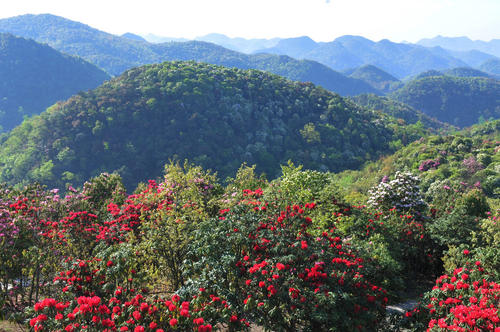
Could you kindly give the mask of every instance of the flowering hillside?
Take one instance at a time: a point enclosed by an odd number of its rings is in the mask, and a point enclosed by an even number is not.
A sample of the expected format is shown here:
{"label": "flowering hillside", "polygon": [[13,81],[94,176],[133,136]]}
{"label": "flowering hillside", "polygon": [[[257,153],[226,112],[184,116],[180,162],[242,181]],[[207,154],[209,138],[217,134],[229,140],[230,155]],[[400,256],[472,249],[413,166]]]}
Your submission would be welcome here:
{"label": "flowering hillside", "polygon": [[[403,327],[412,331],[495,331],[499,329],[499,240],[498,215],[492,215],[482,192],[475,190],[457,195],[455,206],[443,206],[434,212],[419,195],[418,176],[401,173],[387,183],[397,192],[401,189],[415,194],[409,204],[393,204],[402,198],[372,190],[374,207],[348,205],[340,194],[331,174],[302,169],[290,163],[282,168],[282,175],[271,183],[255,174],[255,168],[242,165],[234,178],[222,186],[214,174],[195,165],[166,164],[164,178],[140,184],[133,194],[127,195],[118,174],[102,174],[85,183],[82,189],[69,188],[65,194],[33,185],[20,189],[4,187],[0,193],[2,206],[0,278],[2,315],[35,331],[244,331],[256,326],[275,331],[374,331],[397,330]],[[400,316],[387,316],[386,305],[400,301],[409,286],[436,278],[436,286],[422,297],[420,306]],[[444,215],[458,222],[452,231],[439,230]],[[466,233],[475,226],[473,240]]]}

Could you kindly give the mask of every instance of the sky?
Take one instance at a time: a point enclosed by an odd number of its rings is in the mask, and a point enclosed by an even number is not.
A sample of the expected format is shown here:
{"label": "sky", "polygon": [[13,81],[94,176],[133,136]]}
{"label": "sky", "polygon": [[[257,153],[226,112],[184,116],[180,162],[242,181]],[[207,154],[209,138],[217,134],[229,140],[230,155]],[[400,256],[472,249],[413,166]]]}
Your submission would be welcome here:
{"label": "sky", "polygon": [[231,37],[256,38],[286,38],[306,35],[317,41],[330,41],[342,35],[359,35],[377,41],[385,38],[398,42],[404,41],[415,42],[423,38],[431,38],[439,35],[451,37],[466,36],[474,40],[488,40],[500,38],[500,0],[155,0],[19,0],[11,1],[3,0],[0,4],[0,19],[25,14],[50,13],[89,25],[100,30],[119,35],[128,32],[144,35],[150,33],[160,36],[192,38],[210,33],[221,33]]}

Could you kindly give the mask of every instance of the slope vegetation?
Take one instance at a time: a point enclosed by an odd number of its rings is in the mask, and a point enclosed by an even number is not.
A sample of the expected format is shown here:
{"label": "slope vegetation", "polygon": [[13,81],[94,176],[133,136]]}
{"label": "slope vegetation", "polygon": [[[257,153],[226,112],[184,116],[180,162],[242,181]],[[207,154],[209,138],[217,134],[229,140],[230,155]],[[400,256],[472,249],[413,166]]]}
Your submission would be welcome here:
{"label": "slope vegetation", "polygon": [[401,102],[389,98],[384,96],[377,96],[373,94],[363,94],[349,98],[357,104],[374,110],[380,111],[393,117],[404,120],[407,124],[416,124],[419,122],[427,128],[432,128],[433,130],[450,129],[448,124],[441,122],[410,106]]}
{"label": "slope vegetation", "polygon": [[456,77],[444,75],[442,76],[431,76],[418,79],[409,82],[402,88],[393,93],[392,97],[413,107],[422,111],[428,115],[442,121],[462,127],[471,125],[478,122],[481,119],[496,119],[500,118],[500,82],[493,79],[474,77]]}
{"label": "slope vegetation", "polygon": [[471,128],[447,135],[431,136],[418,140],[399,150],[392,155],[375,162],[368,163],[361,171],[346,171],[337,175],[337,180],[343,185],[343,190],[352,197],[358,197],[366,195],[369,189],[375,185],[385,176],[390,176],[401,170],[407,170],[419,176],[422,181],[421,186],[422,193],[427,193],[428,198],[432,201],[433,192],[444,187],[458,192],[475,188],[479,188],[490,198],[500,199],[500,156],[498,152],[500,148],[500,121],[496,120],[471,127]]}
{"label": "slope vegetation", "polygon": [[160,175],[163,165],[170,159],[187,159],[205,167],[217,170],[222,177],[232,175],[242,162],[257,164],[258,170],[273,178],[280,172],[280,165],[292,160],[309,168],[336,171],[358,167],[365,161],[392,150],[391,142],[398,140],[394,128],[398,126],[393,119],[361,108],[337,95],[308,83],[293,82],[261,71],[232,69],[218,66],[191,62],[173,62],[135,68],[89,92],[80,94],[47,110],[39,116],[29,119],[6,136],[0,148],[0,180],[12,183],[36,181],[60,187],[69,182],[77,184],[101,172],[119,170],[130,189],[142,180]]}

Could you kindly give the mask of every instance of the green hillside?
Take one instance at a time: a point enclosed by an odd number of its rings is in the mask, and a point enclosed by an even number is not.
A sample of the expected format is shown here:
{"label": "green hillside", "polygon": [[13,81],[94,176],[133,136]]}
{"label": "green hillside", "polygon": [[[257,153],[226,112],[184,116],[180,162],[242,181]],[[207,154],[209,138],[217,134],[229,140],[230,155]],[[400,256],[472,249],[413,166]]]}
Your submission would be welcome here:
{"label": "green hillside", "polygon": [[362,80],[369,84],[374,88],[382,92],[386,93],[393,90],[401,85],[401,83],[398,79],[386,72],[372,65],[365,65],[355,69],[349,76],[350,77]]}
{"label": "green hillside", "polygon": [[492,76],[487,73],[480,70],[468,67],[456,67],[458,68],[454,68],[444,71],[443,73],[450,76],[461,77],[478,77],[493,78]]}
{"label": "green hillside", "polygon": [[16,37],[12,35],[0,33],[0,75],[2,79],[0,83],[0,125],[3,130],[9,130],[22,122],[23,117],[40,113],[49,106],[60,100],[66,99],[77,92],[97,87],[105,80],[110,78],[107,74],[93,65],[79,58],[62,54],[46,45],[39,44],[32,40]]}
{"label": "green hillside", "polygon": [[441,122],[410,106],[401,102],[382,96],[377,96],[373,94],[363,94],[349,98],[357,104],[374,110],[381,111],[393,117],[401,119],[410,124],[417,124],[417,122],[421,122],[421,124],[427,128],[431,128],[435,130],[442,129],[450,129],[448,124]]}
{"label": "green hillside", "polygon": [[422,179],[421,188],[422,193],[429,195],[428,200],[433,201],[432,192],[438,184],[459,190],[468,190],[472,188],[480,188],[490,198],[500,199],[500,156],[498,152],[500,148],[500,121],[496,120],[479,125],[448,135],[430,136],[414,142],[398,151],[393,155],[368,164],[361,171],[346,171],[337,175],[338,183],[342,184],[344,191],[352,197],[359,199],[367,194],[369,189],[375,185],[385,176],[390,176],[401,170],[408,170],[416,174]]}
{"label": "green hillside", "polygon": [[257,164],[258,172],[265,172],[273,179],[280,171],[280,165],[290,160],[312,169],[338,171],[361,166],[363,162],[389,152],[401,142],[400,135],[404,135],[406,140],[417,139],[418,135],[408,138],[408,133],[391,118],[372,111],[365,110],[337,95],[308,83],[293,82],[261,71],[232,69],[212,65],[189,62],[173,62],[135,68],[89,92],[82,93],[52,107],[40,115],[26,121],[4,138],[0,150],[0,181],[12,183],[35,181],[61,187],[68,182],[78,184],[103,171],[119,171],[128,187],[132,188],[140,181],[160,175],[164,164],[170,159],[187,159],[205,167],[217,170],[222,178],[234,174],[242,162]]}
{"label": "green hillside", "polygon": [[392,93],[391,97],[396,99],[422,111],[428,115],[437,119],[460,127],[469,126],[483,119],[496,119],[500,118],[500,82],[493,79],[474,77],[455,77],[444,75],[442,76],[430,76],[410,81],[402,88]]}
{"label": "green hillside", "polygon": [[267,55],[263,54],[255,55],[249,55],[230,50],[217,45],[201,41],[179,42],[170,42],[159,44],[153,44],[143,41],[117,36],[95,29],[84,24],[49,14],[41,15],[24,15],[0,20],[0,30],[45,43],[58,50],[65,53],[79,56],[105,70],[112,75],[119,75],[128,69],[141,65],[176,60],[190,60],[243,69],[256,69],[268,71],[295,80],[306,82],[312,82],[334,92],[344,95],[354,95],[362,93],[373,93],[377,91],[363,81],[347,77],[322,64],[312,61],[299,61],[286,56]]}

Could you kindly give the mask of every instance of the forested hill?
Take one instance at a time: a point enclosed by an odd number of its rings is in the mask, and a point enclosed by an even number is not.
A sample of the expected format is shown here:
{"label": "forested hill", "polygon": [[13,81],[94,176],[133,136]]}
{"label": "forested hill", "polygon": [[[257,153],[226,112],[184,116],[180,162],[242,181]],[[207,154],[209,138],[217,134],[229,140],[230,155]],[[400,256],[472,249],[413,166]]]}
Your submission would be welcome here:
{"label": "forested hill", "polygon": [[59,100],[66,99],[80,91],[94,88],[110,78],[105,72],[82,59],[62,54],[46,45],[8,34],[0,33],[0,125],[3,130],[9,130],[22,122],[23,116],[41,113],[46,108]]}
{"label": "forested hill", "polygon": [[394,143],[400,139],[395,133],[399,127],[408,139],[408,132],[398,126],[393,118],[363,109],[335,94],[309,83],[293,82],[278,76],[255,70],[242,70],[192,62],[172,62],[135,68],[91,91],[77,95],[65,102],[55,105],[39,116],[31,118],[5,136],[0,148],[0,181],[14,183],[37,181],[53,186],[63,187],[67,183],[80,184],[85,180],[101,172],[118,170],[130,189],[140,181],[159,176],[165,163],[170,159],[189,160],[204,167],[217,170],[222,178],[234,174],[242,162],[257,164],[257,169],[272,178],[280,172],[280,165],[291,160],[308,168],[335,171],[359,167],[363,162],[394,150]]}
{"label": "forested hill", "polygon": [[355,95],[361,93],[372,93],[377,92],[370,85],[358,79],[347,77],[326,66],[313,61],[298,61],[287,56],[267,55],[249,55],[230,50],[214,44],[198,41],[155,44],[109,34],[80,23],[56,16],[47,14],[41,15],[24,15],[0,20],[0,30],[48,44],[58,50],[65,53],[79,56],[98,66],[113,75],[118,75],[130,68],[142,65],[175,60],[189,60],[245,69],[257,69],[264,70],[296,80],[318,84],[331,91],[344,95]]}
{"label": "forested hill", "polygon": [[416,141],[401,149],[392,155],[375,162],[368,163],[361,171],[346,171],[337,175],[338,183],[342,183],[343,189],[352,197],[360,197],[367,194],[369,188],[375,185],[385,176],[391,176],[401,170],[407,170],[417,174],[422,181],[420,190],[431,201],[436,197],[432,196],[444,186],[457,192],[462,192],[475,188],[480,188],[488,197],[500,199],[500,156],[498,152],[500,148],[500,120],[498,120],[476,125],[464,130],[447,135],[429,136]]}
{"label": "forested hill", "polygon": [[393,117],[404,120],[407,124],[416,124],[419,122],[425,127],[438,131],[442,129],[446,130],[450,129],[451,126],[435,119],[416,109],[406,104],[389,98],[384,96],[379,96],[372,94],[363,94],[349,98],[357,104],[374,110],[381,111]]}
{"label": "forested hill", "polygon": [[386,93],[399,87],[403,84],[398,80],[398,79],[386,72],[375,66],[371,65],[365,65],[354,69],[349,73],[349,77],[359,79],[364,81],[374,88],[381,92]]}
{"label": "forested hill", "polygon": [[477,77],[456,77],[445,75],[440,76],[430,76],[417,79],[410,81],[402,88],[392,93],[392,97],[413,107],[424,112],[428,115],[437,119],[460,127],[469,126],[481,120],[494,119],[500,119],[500,81],[492,79]]}

